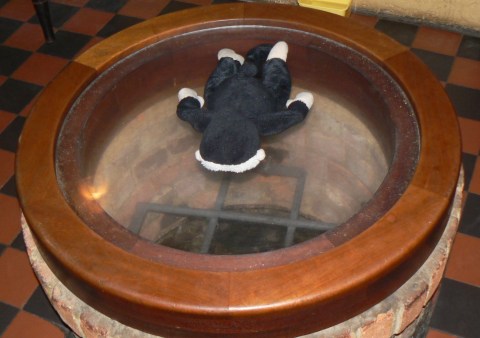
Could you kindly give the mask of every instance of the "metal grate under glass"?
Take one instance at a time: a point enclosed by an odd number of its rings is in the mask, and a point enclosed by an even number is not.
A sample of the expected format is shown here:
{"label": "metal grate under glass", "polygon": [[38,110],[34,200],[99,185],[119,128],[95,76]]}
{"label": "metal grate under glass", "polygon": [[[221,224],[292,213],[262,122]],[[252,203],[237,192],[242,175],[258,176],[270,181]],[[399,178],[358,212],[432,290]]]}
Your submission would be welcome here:
{"label": "metal grate under glass", "polygon": [[152,203],[138,203],[130,225],[128,229],[134,233],[140,234],[148,216],[154,214],[162,214],[168,219],[166,229],[155,241],[156,243],[183,250],[208,254],[240,254],[270,251],[293,245],[315,237],[336,226],[336,224],[326,223],[301,215],[300,210],[307,177],[305,170],[296,167],[279,165],[273,166],[268,165],[259,168],[257,174],[267,176],[276,176],[295,179],[295,189],[290,209],[275,206],[261,205],[224,206],[231,183],[235,179],[235,174],[223,173],[220,185],[213,208],[207,209]]}

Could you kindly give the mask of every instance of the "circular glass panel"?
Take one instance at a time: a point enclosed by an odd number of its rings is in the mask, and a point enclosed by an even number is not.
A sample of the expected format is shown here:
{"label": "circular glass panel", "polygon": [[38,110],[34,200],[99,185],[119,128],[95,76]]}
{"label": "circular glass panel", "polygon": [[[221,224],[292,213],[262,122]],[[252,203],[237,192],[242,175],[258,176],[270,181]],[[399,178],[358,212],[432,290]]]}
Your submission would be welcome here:
{"label": "circular glass panel", "polygon": [[[285,38],[283,28],[263,28],[260,32],[254,25],[237,31],[229,29],[216,29],[214,42],[207,38],[211,31],[199,31],[162,41],[143,49],[116,63],[94,80],[75,102],[66,119],[57,148],[57,171],[66,195],[73,207],[89,225],[98,230],[101,217],[121,226],[130,233],[152,243],[191,252],[227,255],[264,252],[284,248],[332,233],[325,248],[352,237],[365,228],[381,214],[371,215],[368,221],[356,227],[343,226],[363,209],[369,205],[391,168],[398,142],[397,127],[400,122],[409,125],[413,139],[419,135],[415,119],[405,96],[388,74],[372,61],[344,46],[318,36],[308,36],[313,41],[306,46],[295,42],[295,34],[305,37],[305,33],[289,31],[291,41]],[[304,122],[278,135],[261,139],[267,156],[256,169],[240,174],[209,172],[197,162],[194,155],[200,144],[201,134],[176,117],[177,93],[181,87],[194,88],[202,96],[203,87],[216,63],[216,53],[220,48],[229,47],[242,54],[259,43],[285,39],[289,44],[289,57],[287,61],[293,80],[292,98],[301,90],[314,93],[314,104]],[[410,161],[416,161],[416,142],[411,143]],[[115,241],[117,236],[108,229],[102,232]],[[401,191],[409,175],[396,188]]]}

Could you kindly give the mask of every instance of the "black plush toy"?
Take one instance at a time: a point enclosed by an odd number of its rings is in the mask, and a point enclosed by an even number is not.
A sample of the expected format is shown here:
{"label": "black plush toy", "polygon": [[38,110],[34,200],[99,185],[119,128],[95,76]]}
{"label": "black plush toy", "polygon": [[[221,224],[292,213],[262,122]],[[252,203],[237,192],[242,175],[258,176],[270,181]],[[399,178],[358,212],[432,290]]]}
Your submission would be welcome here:
{"label": "black plush toy", "polygon": [[291,79],[286,63],[288,48],[286,42],[279,42],[274,45],[262,44],[249,51],[245,59],[230,49],[223,49],[218,52],[218,62],[204,89],[205,100],[192,89],[184,88],[179,91],[178,96],[177,117],[190,123],[194,129],[204,134],[199,149],[195,155],[204,167],[213,171],[226,171],[239,173],[255,168],[265,157],[265,153],[261,147],[260,137],[279,133],[304,120],[313,103],[312,93],[305,92],[299,93],[293,100],[289,100],[291,88]]}

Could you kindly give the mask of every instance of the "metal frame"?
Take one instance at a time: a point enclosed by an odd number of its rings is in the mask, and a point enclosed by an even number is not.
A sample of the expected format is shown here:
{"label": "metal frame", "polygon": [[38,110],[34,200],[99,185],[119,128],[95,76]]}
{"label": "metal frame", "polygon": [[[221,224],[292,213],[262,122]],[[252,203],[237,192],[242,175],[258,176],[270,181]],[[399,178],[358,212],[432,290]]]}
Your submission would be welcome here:
{"label": "metal frame", "polygon": [[289,218],[266,215],[257,215],[241,212],[224,210],[224,203],[227,196],[230,184],[234,178],[234,174],[228,173],[224,174],[217,196],[214,209],[203,209],[142,202],[137,204],[131,223],[128,229],[136,234],[140,233],[144,224],[145,219],[149,213],[161,213],[187,217],[208,218],[208,224],[200,253],[208,253],[218,224],[220,219],[238,221],[248,223],[256,223],[259,225],[274,225],[287,227],[287,231],[284,242],[284,246],[288,247],[292,245],[296,228],[300,228],[327,231],[336,226],[336,224],[308,220],[300,218],[300,211],[307,174],[304,169],[296,167],[278,165],[274,167],[270,166],[261,167],[260,173],[266,176],[271,176],[292,177],[296,179],[296,185]]}

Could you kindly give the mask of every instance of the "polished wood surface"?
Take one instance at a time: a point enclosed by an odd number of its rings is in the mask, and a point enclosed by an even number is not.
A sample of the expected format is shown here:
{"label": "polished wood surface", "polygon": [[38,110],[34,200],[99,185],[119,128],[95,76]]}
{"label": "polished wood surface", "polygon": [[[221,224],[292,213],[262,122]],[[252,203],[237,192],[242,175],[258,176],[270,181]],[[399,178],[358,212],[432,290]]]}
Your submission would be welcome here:
{"label": "polished wood surface", "polygon": [[[68,287],[89,304],[114,318],[134,327],[165,336],[255,336],[288,337],[313,332],[337,323],[363,311],[389,294],[410,277],[431,251],[441,230],[454,193],[460,166],[460,139],[453,109],[437,80],[406,48],[377,32],[339,17],[297,7],[245,4],[227,4],[200,8],[153,19],[119,33],[94,47],[78,58],[46,89],[36,104],[24,128],[17,157],[17,180],[19,196],[27,221],[48,264]],[[370,227],[345,243],[319,255],[300,257],[294,261],[265,267],[257,264],[257,254],[246,257],[254,268],[234,269],[201,269],[184,262],[186,256],[178,253],[168,263],[146,259],[109,242],[86,225],[70,207],[58,185],[55,169],[55,154],[58,134],[71,104],[92,79],[120,59],[139,49],[173,35],[219,26],[253,25],[274,26],[321,35],[361,52],[382,65],[398,82],[409,97],[419,121],[421,137],[418,164],[406,190],[393,206]],[[198,259],[209,260],[208,256],[199,255]],[[271,255],[283,255],[281,249]],[[304,35],[306,45],[310,36]]]}

